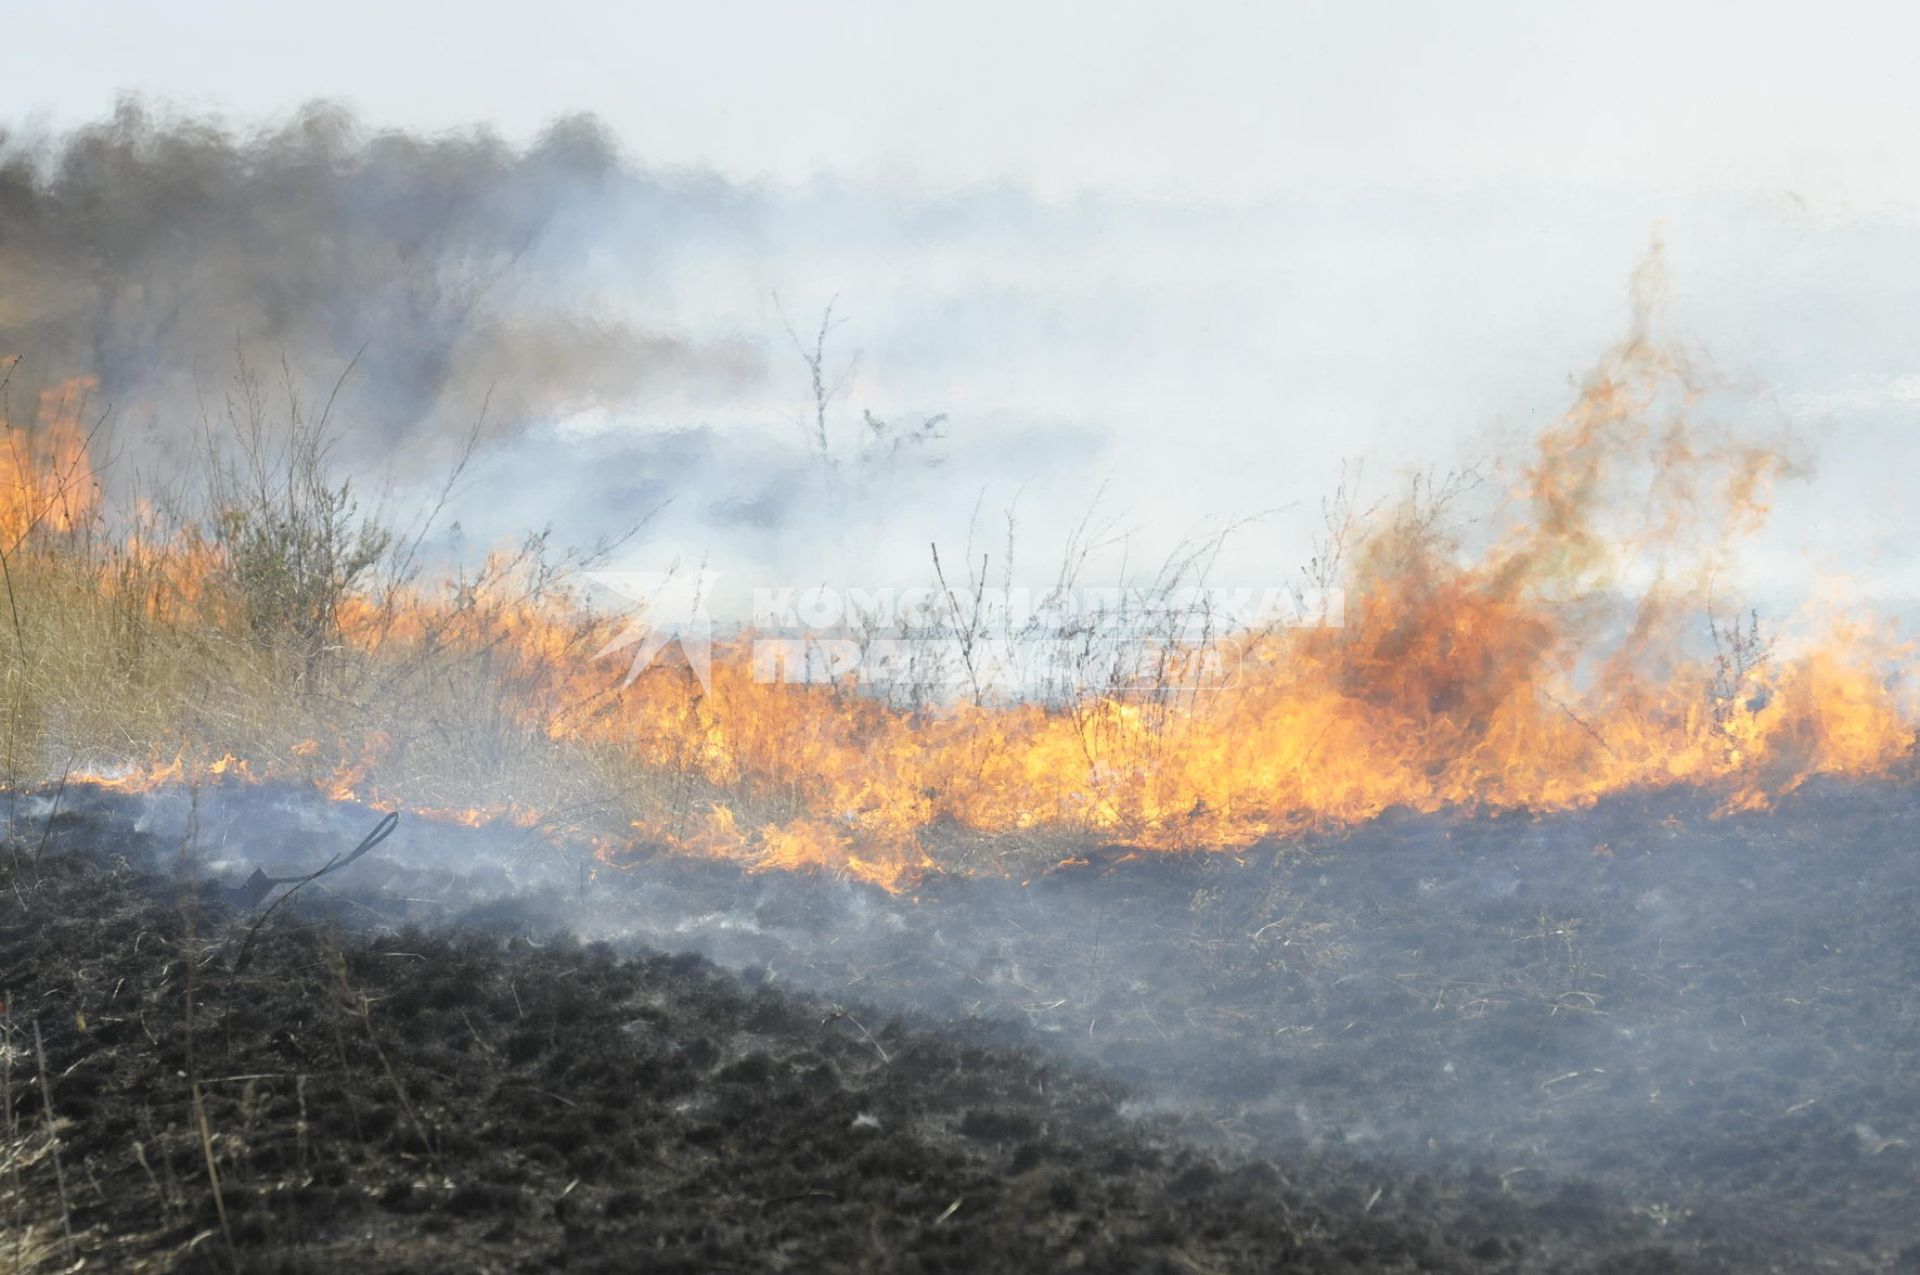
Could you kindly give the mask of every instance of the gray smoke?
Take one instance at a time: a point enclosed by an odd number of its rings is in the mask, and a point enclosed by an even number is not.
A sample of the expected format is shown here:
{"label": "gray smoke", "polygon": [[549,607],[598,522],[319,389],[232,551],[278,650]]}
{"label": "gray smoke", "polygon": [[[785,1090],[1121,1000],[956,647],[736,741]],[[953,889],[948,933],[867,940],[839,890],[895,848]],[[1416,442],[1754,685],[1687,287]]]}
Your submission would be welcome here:
{"label": "gray smoke", "polygon": [[98,378],[98,400],[113,403],[121,434],[163,453],[194,434],[203,402],[220,398],[240,356],[324,392],[350,363],[342,406],[352,410],[351,450],[366,456],[419,447],[430,453],[469,428],[485,402],[495,428],[511,431],[553,411],[619,406],[653,390],[750,384],[761,377],[759,353],[737,340],[698,341],[646,329],[591,301],[590,274],[613,196],[654,182],[626,166],[608,136],[591,117],[561,119],[532,145],[519,149],[482,130],[439,136],[368,130],[341,107],[312,104],[278,126],[243,131],[209,119],[164,116],[129,100],[108,121],[57,137],[0,129],[0,356],[19,356],[12,415],[19,419],[23,394],[74,375]]}

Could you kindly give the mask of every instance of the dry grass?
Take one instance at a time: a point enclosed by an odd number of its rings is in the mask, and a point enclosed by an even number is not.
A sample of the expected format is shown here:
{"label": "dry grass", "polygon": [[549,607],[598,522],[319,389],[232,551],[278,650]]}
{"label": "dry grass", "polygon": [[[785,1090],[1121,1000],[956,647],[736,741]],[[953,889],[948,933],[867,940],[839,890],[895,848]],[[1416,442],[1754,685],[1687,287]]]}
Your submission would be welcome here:
{"label": "dry grass", "polygon": [[[59,1126],[51,1119],[23,1123],[15,1104],[25,1091],[37,1090],[43,1100],[42,1113],[52,1109],[45,1099],[48,1084],[37,1024],[28,1033],[15,1024],[8,1005],[0,1017],[0,1100],[5,1106],[4,1128],[0,1130],[0,1275],[32,1275],[80,1268],[80,1254],[96,1237],[74,1233],[59,1156]],[[21,1064],[31,1065],[31,1072],[22,1072]],[[27,1035],[32,1035],[34,1047],[28,1047]]]}
{"label": "dry grass", "polygon": [[[596,554],[554,555],[541,538],[429,578],[423,551],[465,464],[421,518],[395,532],[331,465],[327,406],[310,415],[290,385],[277,400],[243,368],[195,477],[135,508],[106,512],[94,496],[88,416],[75,405],[0,438],[0,778],[12,791],[77,775],[211,776],[239,769],[414,811],[509,819],[615,849],[665,845],[769,867],[824,867],[898,887],[932,865],[1025,873],[1093,841],[1181,851],[1241,846],[1398,807],[1566,808],[1631,787],[1692,783],[1722,790],[1727,809],[1754,809],[1818,773],[1905,773],[1913,758],[1911,711],[1885,675],[1900,652],[1874,632],[1847,630],[1785,663],[1756,626],[1706,625],[1715,656],[1664,587],[1634,602],[1596,554],[1616,528],[1601,456],[1645,441],[1640,400],[1606,387],[1661,378],[1630,346],[1560,426],[1543,434],[1532,494],[1477,558],[1467,553],[1448,512],[1476,486],[1474,472],[1420,477],[1374,526],[1344,483],[1322,509],[1327,531],[1291,593],[1305,619],[1309,592],[1350,580],[1342,625],[1290,627],[1286,616],[1247,620],[1205,588],[1233,521],[1194,539],[1102,603],[1042,616],[990,604],[1013,589],[1014,522],[995,553],[933,554],[930,614],[844,617],[840,633],[807,632],[805,655],[905,641],[914,676],[867,686],[845,671],[810,687],[775,684],[745,638],[716,653],[711,682],[659,667],[627,687],[621,662],[596,660],[622,626],[581,606],[574,577]],[[1095,510],[1068,540],[1057,592],[1071,595],[1119,532]],[[1706,466],[1736,504],[1751,493],[1742,452]],[[1597,475],[1569,495],[1548,480],[1570,467]],[[1615,649],[1602,639],[1632,604],[1632,640]]]}
{"label": "dry grass", "polygon": [[64,417],[0,430],[16,462],[0,484],[0,775],[12,791],[73,776],[223,772],[234,767],[378,800],[403,796],[411,807],[602,813],[652,799],[667,786],[586,746],[559,746],[554,727],[602,711],[618,672],[590,660],[607,636],[605,625],[572,604],[568,581],[589,555],[552,555],[538,538],[426,584],[419,566],[432,517],[397,537],[331,472],[325,413],[309,423],[290,390],[284,419],[269,422],[263,393],[244,371],[222,429],[210,433],[202,481],[127,511],[98,501],[87,457],[91,440]]}
{"label": "dry grass", "polygon": [[[676,670],[623,691],[619,660],[595,661],[618,625],[580,605],[575,580],[611,546],[555,554],[540,536],[432,579],[423,568],[430,536],[466,461],[457,461],[439,503],[396,534],[331,463],[329,407],[309,414],[288,377],[276,394],[243,366],[204,447],[199,472],[140,502],[99,500],[83,394],[5,435],[15,463],[0,478],[0,776],[11,792],[77,778],[193,778],[239,770],[420,811],[514,820],[610,845],[648,838],[752,857],[763,852],[755,832],[710,848],[716,807],[743,831],[799,825],[828,842],[847,835],[794,775],[748,773],[717,756],[712,742],[728,731],[807,733],[807,721],[752,723],[720,719]],[[1067,635],[1085,662],[1050,701],[1062,714],[1112,691],[1111,648],[1131,645],[1138,616],[1101,616]],[[1024,828],[1017,838],[947,828],[931,837],[972,868],[1034,869],[1068,854],[1078,827],[1062,825],[1058,847]],[[1123,781],[1155,760],[1126,757],[1139,732],[1107,740],[1108,717],[1092,712],[1077,722],[1085,752]],[[1012,642],[1034,634],[984,632],[977,605],[988,567],[984,558],[946,592],[971,596],[934,636]],[[1197,578],[1211,542],[1172,562],[1155,584],[1166,593]],[[1177,719],[1179,693],[1166,689],[1138,700],[1153,718]],[[835,702],[870,694],[835,684],[812,692]],[[789,863],[833,864],[840,856],[797,851]],[[940,711],[935,704],[884,705],[908,716]],[[770,706],[749,696],[735,717]],[[863,709],[845,709],[855,738]]]}
{"label": "dry grass", "polygon": [[65,1250],[57,1195],[52,1186],[48,1161],[52,1143],[45,1137],[7,1137],[0,1145],[0,1273],[7,1275],[35,1275],[58,1268]]}

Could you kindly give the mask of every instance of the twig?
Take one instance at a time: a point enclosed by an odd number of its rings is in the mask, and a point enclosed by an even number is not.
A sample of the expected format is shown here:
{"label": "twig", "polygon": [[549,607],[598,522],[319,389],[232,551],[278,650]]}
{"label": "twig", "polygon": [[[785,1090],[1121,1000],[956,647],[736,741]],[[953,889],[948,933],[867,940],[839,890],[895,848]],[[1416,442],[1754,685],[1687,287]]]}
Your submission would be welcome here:
{"label": "twig", "polygon": [[267,877],[259,868],[242,889],[258,893],[260,898],[275,885],[292,884],[291,888],[260,916],[249,929],[235,963],[234,971],[236,975],[245,969],[250,959],[253,943],[264,924],[304,886],[331,872],[345,868],[386,839],[395,829],[399,820],[398,811],[388,814],[356,848],[343,856],[336,856],[315,872],[303,876],[283,878]]}
{"label": "twig", "polygon": [[72,773],[74,755],[71,751],[60,781],[56,788],[52,803],[34,854],[34,865],[38,868],[52,832],[52,827]]}
{"label": "twig", "polygon": [[440,1175],[441,1171],[434,1143],[390,1060],[378,1040],[371,1023],[369,999],[362,993],[359,997],[359,1015],[369,1041],[400,1103],[422,1144],[435,1173]]}
{"label": "twig", "polygon": [[240,1268],[229,1223],[212,1143],[212,1136],[200,1086],[196,1080],[191,1087],[191,1094],[200,1144],[225,1247],[231,1268],[238,1274]]}
{"label": "twig", "polygon": [[69,1202],[60,1153],[60,1138],[55,1120],[50,1079],[39,1021],[34,1019],[33,1030],[38,1070],[38,1080],[42,1095],[43,1115],[49,1138],[49,1148],[54,1170],[67,1258],[70,1264],[76,1260],[76,1246],[72,1226]]}
{"label": "twig", "polygon": [[1596,729],[1578,715],[1565,703],[1549,692],[1546,697],[1588,735],[1609,755],[1617,759],[1618,755]]}
{"label": "twig", "polygon": [[[12,992],[8,990],[0,994],[4,999],[0,1004],[0,1102],[4,1103],[6,1117],[7,1167],[9,1178],[10,1227],[15,1235],[14,1269],[25,1270],[24,1252],[25,1232],[19,1224],[18,1213],[22,1197],[19,1181],[19,1157],[12,1152],[17,1142],[17,1127],[12,1088],[13,1061],[11,1012]],[[4,382],[0,382],[0,389],[4,389]]]}
{"label": "twig", "polygon": [[890,1064],[891,1058],[877,1040],[860,1021],[844,1009],[836,1008],[823,1022],[823,1026],[836,1020],[844,1018],[855,1026],[875,1049],[884,1064]]}

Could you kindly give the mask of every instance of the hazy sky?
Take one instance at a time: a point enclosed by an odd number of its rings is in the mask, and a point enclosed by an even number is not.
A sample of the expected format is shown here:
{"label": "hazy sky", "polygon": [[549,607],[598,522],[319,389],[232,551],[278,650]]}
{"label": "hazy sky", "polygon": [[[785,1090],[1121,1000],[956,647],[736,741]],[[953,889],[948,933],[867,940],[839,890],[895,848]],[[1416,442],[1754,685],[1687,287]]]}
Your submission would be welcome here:
{"label": "hazy sky", "polygon": [[1386,185],[1449,189],[1486,182],[1793,190],[1816,204],[1920,197],[1912,140],[1917,102],[1912,66],[1920,14],[1900,4],[1660,3],[1007,3],[635,3],[361,0],[266,5],[230,0],[178,5],[73,0],[67,3],[6,3],[6,96],[16,111],[42,109],[66,124],[93,118],[124,88],[260,115],[312,96],[347,98],[378,122],[435,128],[485,120],[523,136],[562,110],[596,111],[646,158],[798,179],[824,166],[864,177],[900,169],[947,182],[1013,177],[1051,193],[1085,187],[1212,197]]}
{"label": "hazy sky", "polygon": [[[1376,472],[1481,453],[1534,430],[1568,401],[1574,380],[1625,326],[1627,277],[1658,232],[1673,270],[1673,321],[1768,423],[1792,422],[1819,464],[1815,485],[1781,503],[1766,568],[1801,574],[1844,568],[1911,590],[1914,518],[1901,476],[1920,468],[1920,76],[1920,11],[1897,5],[1438,3],[1199,4],[545,3],[81,3],[3,3],[5,116],[57,129],[99,120],[123,91],[248,122],[281,117],[312,97],[347,101],[371,124],[433,131],[482,123],[524,140],[563,112],[595,112],[640,165],[710,169],[758,191],[757,212],[648,251],[643,269],[604,273],[605,303],[658,327],[739,334],[766,350],[771,379],[733,402],[659,401],[619,427],[657,429],[783,418],[803,395],[771,299],[808,314],[838,293],[860,363],[848,404],[952,415],[961,510],[1013,499],[1026,460],[1063,484],[1026,507],[1073,511],[1104,480],[1120,505],[1184,526],[1202,516],[1286,504],[1310,514],[1344,457],[1368,458]],[[898,538],[918,556],[929,530],[915,525]],[[749,508],[765,494],[746,489],[714,497]]]}

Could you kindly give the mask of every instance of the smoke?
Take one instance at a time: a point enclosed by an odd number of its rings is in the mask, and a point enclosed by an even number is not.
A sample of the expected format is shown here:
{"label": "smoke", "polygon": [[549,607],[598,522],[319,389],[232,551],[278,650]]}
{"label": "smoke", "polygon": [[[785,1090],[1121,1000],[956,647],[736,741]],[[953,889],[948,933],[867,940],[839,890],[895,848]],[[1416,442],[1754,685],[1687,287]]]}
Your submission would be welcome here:
{"label": "smoke", "polygon": [[738,340],[694,340],[641,327],[585,287],[613,191],[646,179],[627,170],[609,136],[587,116],[559,120],[531,145],[518,149],[483,131],[437,136],[370,130],[339,106],[312,104],[277,126],[243,131],[209,119],[163,116],[129,100],[108,121],[56,138],[0,129],[0,354],[21,358],[15,389],[89,375],[126,433],[131,420],[144,450],[174,450],[197,432],[203,403],[220,395],[240,357],[273,367],[285,359],[293,380],[324,389],[348,367],[343,406],[352,410],[349,452],[366,457],[419,448],[430,455],[469,429],[484,407],[496,431],[513,432],[552,412],[620,406],[662,389],[750,384],[761,376],[758,354]]}
{"label": "smoke", "polygon": [[[128,102],[102,122],[59,136],[0,126],[0,358],[15,356],[10,420],[28,417],[36,388],[90,375],[121,461],[106,476],[176,472],[246,356],[273,389],[283,358],[313,408],[350,364],[334,417],[343,434],[335,456],[365,491],[390,477],[401,500],[429,498],[483,406],[494,440],[450,517],[478,547],[552,525],[559,543],[583,544],[645,524],[635,561],[710,560],[732,581],[921,583],[930,541],[959,554],[977,532],[1003,566],[1006,523],[1017,519],[1021,573],[1046,577],[1096,500],[1122,517],[1126,561],[1157,561],[1214,520],[1263,515],[1222,553],[1219,578],[1268,586],[1311,554],[1320,501],[1352,459],[1372,477],[1371,500],[1402,471],[1514,451],[1567,405],[1566,374],[1618,332],[1618,282],[1667,208],[1551,196],[1299,198],[1250,207],[1098,196],[1051,203],[1010,184],[942,194],[899,179],[786,186],[646,166],[587,117],[564,119],[524,146],[478,130],[432,135],[376,129],[325,103],[266,126],[182,116]],[[1881,512],[1897,505],[1900,467],[1864,459],[1899,452],[1906,354],[1881,262],[1912,246],[1895,231],[1810,230],[1776,208],[1711,206],[1673,218],[1675,327],[1712,337],[1713,360],[1754,393],[1820,423],[1828,485],[1792,490],[1742,556],[1781,598],[1801,592],[1816,560],[1875,569],[1879,588],[1912,587],[1912,558]],[[838,493],[824,483],[806,374],[786,322],[807,333],[838,296],[827,356]],[[904,430],[939,414],[950,419],[935,468],[906,455],[855,480],[869,409]],[[1801,271],[1794,291],[1751,305],[1755,260]],[[1766,403],[1741,403],[1729,418],[1765,418]],[[1835,299],[1879,298],[1858,316]]]}
{"label": "smoke", "polygon": [[[1101,429],[979,403],[978,371],[999,357],[922,341],[903,353],[884,341],[926,307],[950,309],[935,282],[899,269],[953,244],[1040,235],[1028,200],[925,202],[911,191],[779,191],[701,171],[660,172],[629,159],[591,116],[562,118],[529,144],[515,145],[481,128],[437,135],[370,127],[341,105],[315,102],[269,125],[181,114],[128,98],[105,120],[58,135],[0,123],[0,368],[10,363],[4,417],[18,427],[49,388],[72,416],[106,417],[103,477],[121,495],[193,480],[206,434],[228,426],[227,399],[261,393],[270,429],[294,396],[310,419],[328,404],[336,472],[405,506],[432,499],[478,420],[487,439],[440,530],[450,553],[476,552],[547,526],[576,546],[645,526],[649,563],[711,557],[744,580],[747,567],[809,581],[823,571],[919,577],[928,540],[965,532],[978,506],[1004,501],[1041,471],[1059,471],[1090,493],[1101,475],[1084,473]],[[806,330],[843,286],[851,292],[825,353],[833,456],[815,443],[804,367],[781,309]],[[951,408],[966,421],[920,456],[913,432]],[[74,411],[73,377],[91,383],[85,411]],[[1047,502],[1077,512],[1086,496]]]}

